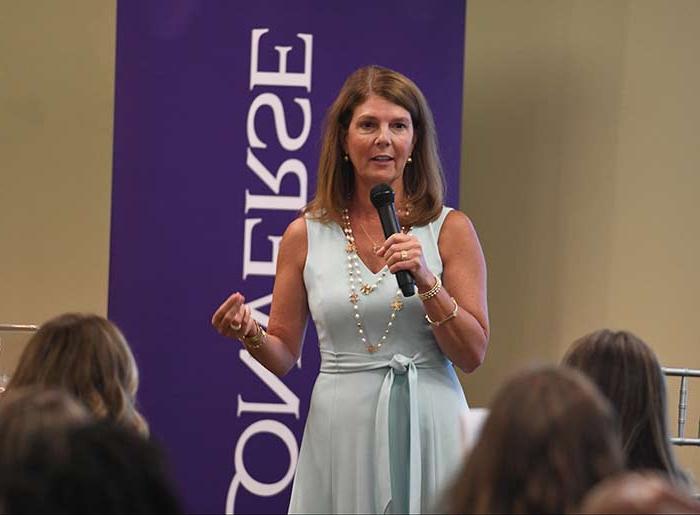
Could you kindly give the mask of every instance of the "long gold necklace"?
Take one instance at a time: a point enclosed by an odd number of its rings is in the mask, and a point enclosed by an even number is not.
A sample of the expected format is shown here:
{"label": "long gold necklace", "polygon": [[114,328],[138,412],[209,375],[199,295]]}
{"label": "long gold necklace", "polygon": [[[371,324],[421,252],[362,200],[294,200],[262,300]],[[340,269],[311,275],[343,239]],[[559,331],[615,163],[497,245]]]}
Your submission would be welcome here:
{"label": "long gold necklace", "polygon": [[401,298],[401,290],[398,289],[390,305],[391,313],[383,334],[375,343],[371,343],[365,330],[359,310],[359,304],[360,296],[357,292],[358,288],[365,295],[371,294],[387,275],[388,269],[386,265],[378,281],[372,285],[363,281],[360,266],[360,261],[350,220],[349,212],[346,208],[343,212],[343,226],[346,240],[347,266],[350,290],[349,300],[353,307],[353,316],[360,340],[368,352],[372,353],[377,352],[388,339],[394,321],[398,312],[404,307]]}

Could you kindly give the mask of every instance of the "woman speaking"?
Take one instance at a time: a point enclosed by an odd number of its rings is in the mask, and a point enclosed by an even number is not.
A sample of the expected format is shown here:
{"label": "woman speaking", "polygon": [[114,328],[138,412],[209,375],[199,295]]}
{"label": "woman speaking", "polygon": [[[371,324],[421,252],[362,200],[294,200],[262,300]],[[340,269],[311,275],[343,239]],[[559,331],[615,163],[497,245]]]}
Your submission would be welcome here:
{"label": "woman speaking", "polygon": [[[254,320],[241,292],[233,293],[215,312],[211,322],[220,334],[241,340],[252,356],[276,375],[285,375],[299,358],[309,311],[317,328],[322,365],[314,386],[289,508],[290,513],[416,513],[428,511],[461,462],[463,437],[460,420],[468,407],[452,364],[470,373],[484,360],[489,334],[486,292],[486,271],[482,250],[471,222],[463,213],[443,206],[444,186],[432,114],[422,93],[410,79],[394,71],[371,65],[350,74],[326,116],[315,197],[285,231],[280,247],[267,332]],[[393,189],[401,230],[386,239],[378,214],[370,199],[371,189],[385,183]],[[418,294],[404,297],[392,275],[400,271],[411,273]]]}

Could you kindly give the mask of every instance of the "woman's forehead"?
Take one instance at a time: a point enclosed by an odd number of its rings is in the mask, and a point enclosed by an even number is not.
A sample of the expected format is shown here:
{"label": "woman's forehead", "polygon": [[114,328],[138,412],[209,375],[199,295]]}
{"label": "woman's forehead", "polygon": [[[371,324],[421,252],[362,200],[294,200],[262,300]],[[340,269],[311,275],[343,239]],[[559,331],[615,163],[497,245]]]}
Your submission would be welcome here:
{"label": "woman's forehead", "polygon": [[353,112],[353,118],[358,118],[362,116],[386,117],[411,119],[410,112],[400,105],[393,102],[383,97],[372,94],[364,101],[356,106]]}

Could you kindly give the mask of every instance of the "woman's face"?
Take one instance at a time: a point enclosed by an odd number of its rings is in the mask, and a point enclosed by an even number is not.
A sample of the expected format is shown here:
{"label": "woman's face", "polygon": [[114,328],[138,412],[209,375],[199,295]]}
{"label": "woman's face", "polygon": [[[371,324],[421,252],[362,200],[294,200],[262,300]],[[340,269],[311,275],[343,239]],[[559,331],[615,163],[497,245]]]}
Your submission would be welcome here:
{"label": "woman's face", "polygon": [[390,185],[402,178],[404,168],[414,146],[414,131],[410,114],[406,109],[379,96],[371,95],[367,100],[355,108],[344,143],[344,148],[354,168],[356,180],[366,183],[368,187],[384,182]]}

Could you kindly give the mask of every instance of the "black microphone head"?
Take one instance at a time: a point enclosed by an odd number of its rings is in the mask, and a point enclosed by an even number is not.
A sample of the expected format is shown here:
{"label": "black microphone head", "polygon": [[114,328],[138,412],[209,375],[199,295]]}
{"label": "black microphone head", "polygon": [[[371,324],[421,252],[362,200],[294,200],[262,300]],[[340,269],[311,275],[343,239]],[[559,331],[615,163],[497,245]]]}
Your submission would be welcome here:
{"label": "black microphone head", "polygon": [[394,192],[390,186],[384,183],[382,183],[373,187],[370,193],[370,199],[375,208],[379,208],[394,203]]}

